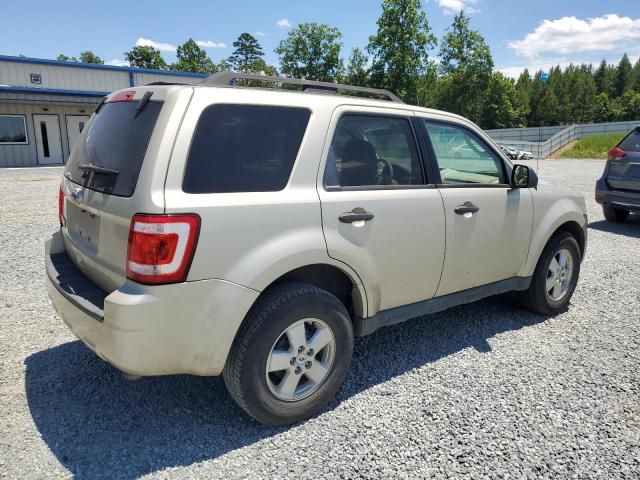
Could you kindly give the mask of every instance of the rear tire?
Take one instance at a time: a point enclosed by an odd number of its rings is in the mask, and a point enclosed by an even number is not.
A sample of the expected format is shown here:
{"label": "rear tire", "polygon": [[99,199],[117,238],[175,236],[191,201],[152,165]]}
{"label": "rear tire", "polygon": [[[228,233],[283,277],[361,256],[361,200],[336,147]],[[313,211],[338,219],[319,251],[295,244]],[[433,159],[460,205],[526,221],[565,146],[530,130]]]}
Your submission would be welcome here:
{"label": "rear tire", "polygon": [[223,373],[225,383],[230,394],[240,407],[257,421],[269,425],[286,425],[306,419],[319,411],[333,398],[343,382],[350,365],[353,351],[353,329],[350,317],[343,304],[333,294],[312,285],[297,283],[279,285],[266,292],[251,309],[235,340]]}
{"label": "rear tire", "polygon": [[627,219],[630,213],[629,211],[615,208],[609,205],[603,205],[603,212],[605,217],[607,221],[614,222],[618,223],[623,222]]}
{"label": "rear tire", "polygon": [[579,246],[574,236],[566,232],[559,232],[550,239],[540,257],[528,289],[519,293],[519,299],[529,310],[542,315],[549,316],[557,314],[567,306],[576,288],[580,270],[581,255]]}

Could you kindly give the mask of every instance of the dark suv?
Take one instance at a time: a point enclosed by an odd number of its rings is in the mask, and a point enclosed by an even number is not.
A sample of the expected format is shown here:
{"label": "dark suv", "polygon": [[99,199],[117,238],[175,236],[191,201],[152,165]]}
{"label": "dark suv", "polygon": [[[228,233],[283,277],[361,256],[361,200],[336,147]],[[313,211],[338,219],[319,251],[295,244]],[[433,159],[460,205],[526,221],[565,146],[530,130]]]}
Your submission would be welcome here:
{"label": "dark suv", "polygon": [[605,218],[609,221],[616,222],[621,222],[626,220],[630,213],[640,212],[640,126],[637,126],[622,139],[616,146],[609,150],[607,162],[602,176],[596,183],[595,200],[602,205]]}

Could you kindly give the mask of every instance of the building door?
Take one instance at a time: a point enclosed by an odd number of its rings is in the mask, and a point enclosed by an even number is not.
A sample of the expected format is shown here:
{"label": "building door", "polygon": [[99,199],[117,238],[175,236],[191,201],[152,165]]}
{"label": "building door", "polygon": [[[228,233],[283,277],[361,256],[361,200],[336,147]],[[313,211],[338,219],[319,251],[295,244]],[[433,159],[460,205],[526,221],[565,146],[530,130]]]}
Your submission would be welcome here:
{"label": "building door", "polygon": [[69,152],[71,152],[80,134],[84,128],[90,117],[85,115],[66,115],[67,132]]}
{"label": "building door", "polygon": [[38,164],[63,164],[63,155],[59,119],[58,115],[33,115],[38,159]]}

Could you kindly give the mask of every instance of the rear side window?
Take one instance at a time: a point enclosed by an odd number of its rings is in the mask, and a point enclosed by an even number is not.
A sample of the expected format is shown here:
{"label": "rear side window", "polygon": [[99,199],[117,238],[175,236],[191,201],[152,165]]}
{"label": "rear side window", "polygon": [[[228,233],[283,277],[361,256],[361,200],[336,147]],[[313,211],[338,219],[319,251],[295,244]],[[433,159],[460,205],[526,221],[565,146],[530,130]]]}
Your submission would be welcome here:
{"label": "rear side window", "polygon": [[[136,111],[140,101],[105,103],[83,130],[68,162],[65,174],[72,181],[79,184],[87,184],[88,188],[110,194],[128,197],[134,193],[138,178],[150,139],[164,102],[149,101],[140,112]],[[108,173],[89,168],[92,166],[108,170]]]}
{"label": "rear side window", "polygon": [[286,186],[302,141],[311,114],[308,110],[300,108],[245,105],[213,105],[204,110],[198,122],[188,157],[183,183],[183,191],[187,193],[216,193],[280,191]]}
{"label": "rear side window", "polygon": [[640,130],[635,129],[624,138],[619,145],[619,147],[626,152],[640,152]]}

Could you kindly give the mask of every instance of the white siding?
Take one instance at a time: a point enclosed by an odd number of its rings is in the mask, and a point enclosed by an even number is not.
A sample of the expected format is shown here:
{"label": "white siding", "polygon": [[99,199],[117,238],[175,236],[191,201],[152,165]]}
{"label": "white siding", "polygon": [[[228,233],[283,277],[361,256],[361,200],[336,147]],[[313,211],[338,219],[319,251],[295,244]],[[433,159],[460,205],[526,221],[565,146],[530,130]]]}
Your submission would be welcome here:
{"label": "white siding", "polygon": [[0,167],[15,167],[34,166],[38,164],[34,129],[33,114],[58,114],[61,133],[62,145],[65,163],[69,155],[69,149],[65,115],[90,115],[95,107],[95,105],[80,105],[76,106],[68,105],[36,104],[28,104],[8,103],[0,102],[0,114],[24,115],[26,120],[28,143],[27,145],[4,145],[0,144]]}
{"label": "white siding", "polygon": [[[36,88],[41,88],[109,92],[129,86],[129,71],[118,71],[101,69],[72,67],[42,64],[0,61],[0,85],[18,86]],[[32,84],[30,80],[30,73],[40,74],[42,84]]]}

